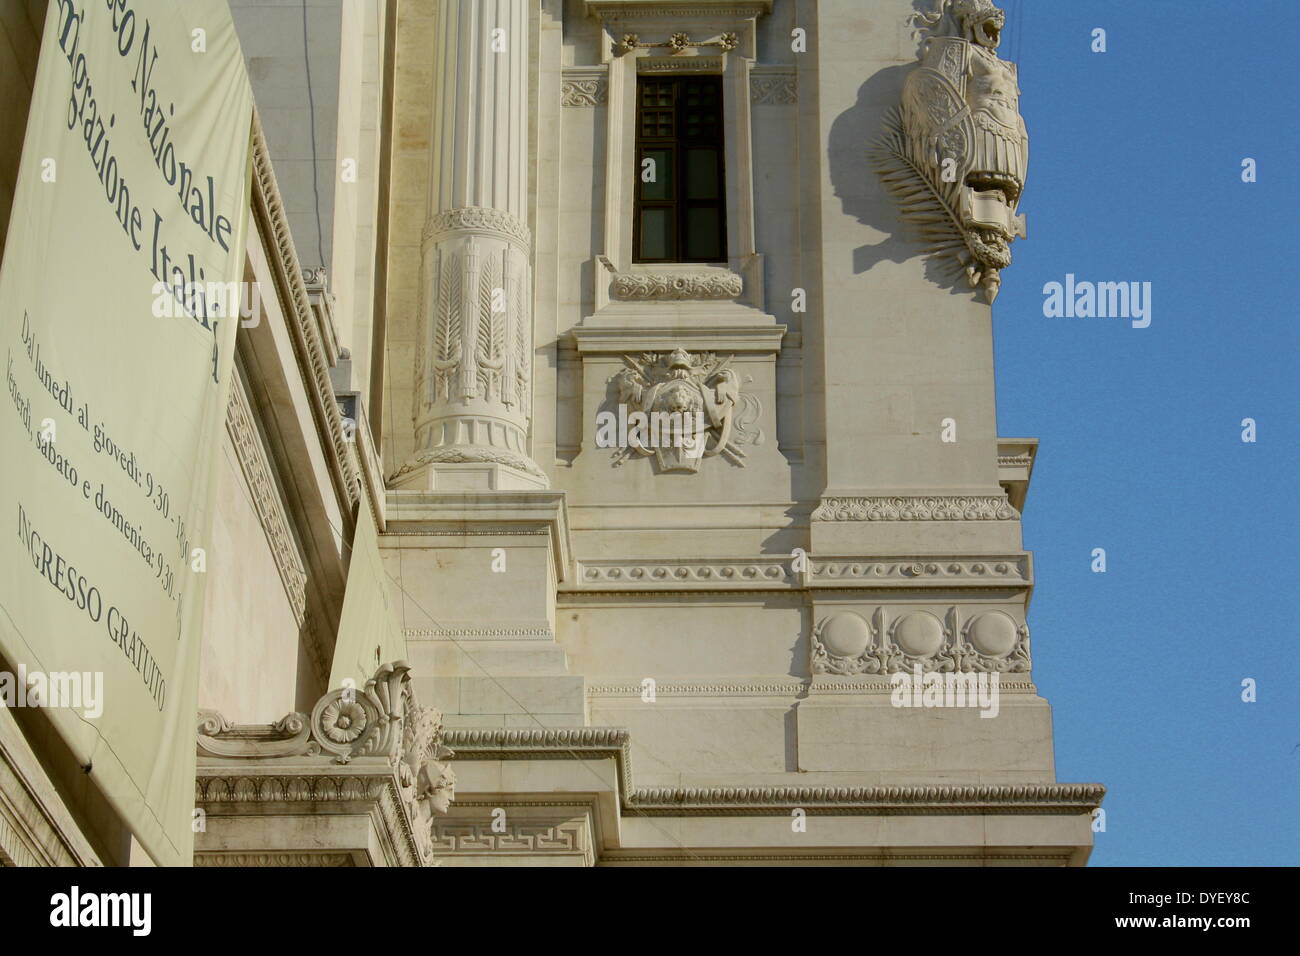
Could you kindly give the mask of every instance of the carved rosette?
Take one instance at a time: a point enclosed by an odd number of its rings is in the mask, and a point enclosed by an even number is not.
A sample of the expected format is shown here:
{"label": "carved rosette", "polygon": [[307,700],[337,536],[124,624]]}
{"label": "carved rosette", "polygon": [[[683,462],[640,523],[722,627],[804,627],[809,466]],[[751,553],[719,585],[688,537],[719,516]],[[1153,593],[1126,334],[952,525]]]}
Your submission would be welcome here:
{"label": "carved rosette", "polygon": [[914,16],[924,38],[917,67],[906,78],[900,107],[887,117],[883,136],[871,153],[874,167],[900,204],[902,218],[916,227],[930,254],[953,266],[992,301],[998,293],[1001,270],[1011,264],[1010,242],[1026,235],[1024,217],[1017,212],[1028,164],[1028,135],[1018,108],[1019,88],[1015,65],[996,56],[1005,14],[989,0],[938,0],[937,9]]}
{"label": "carved rosette", "polygon": [[895,612],[880,606],[869,621],[855,611],[836,611],[822,618],[815,627],[810,642],[810,671],[815,675],[861,676],[913,672],[916,668],[925,673],[1029,673],[1031,669],[1028,627],[1000,609],[975,611],[964,622],[961,608],[950,607],[946,614],[926,609],[912,609]]}

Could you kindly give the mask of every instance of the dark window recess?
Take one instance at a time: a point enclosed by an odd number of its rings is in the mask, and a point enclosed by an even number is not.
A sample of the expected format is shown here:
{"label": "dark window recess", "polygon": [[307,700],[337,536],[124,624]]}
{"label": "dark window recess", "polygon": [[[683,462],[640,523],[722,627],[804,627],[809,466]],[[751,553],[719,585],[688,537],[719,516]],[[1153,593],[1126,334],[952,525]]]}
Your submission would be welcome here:
{"label": "dark window recess", "polygon": [[637,90],[636,181],[633,235],[635,262],[720,262],[726,260],[724,161],[721,77],[714,76],[689,76],[665,78],[639,77]]}

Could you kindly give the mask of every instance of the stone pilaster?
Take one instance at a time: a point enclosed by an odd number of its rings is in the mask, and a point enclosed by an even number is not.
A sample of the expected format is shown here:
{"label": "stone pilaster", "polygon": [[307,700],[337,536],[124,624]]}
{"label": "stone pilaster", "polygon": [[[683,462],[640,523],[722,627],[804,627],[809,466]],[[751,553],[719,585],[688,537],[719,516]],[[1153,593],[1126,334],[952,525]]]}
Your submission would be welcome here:
{"label": "stone pilaster", "polygon": [[451,0],[441,5],[435,62],[433,136],[428,214],[422,242],[422,315],[416,361],[414,412],[416,452],[394,478],[398,488],[446,491],[522,490],[548,487],[548,479],[528,454],[532,380],[531,234],[527,225],[529,60],[529,10],[527,0]]}

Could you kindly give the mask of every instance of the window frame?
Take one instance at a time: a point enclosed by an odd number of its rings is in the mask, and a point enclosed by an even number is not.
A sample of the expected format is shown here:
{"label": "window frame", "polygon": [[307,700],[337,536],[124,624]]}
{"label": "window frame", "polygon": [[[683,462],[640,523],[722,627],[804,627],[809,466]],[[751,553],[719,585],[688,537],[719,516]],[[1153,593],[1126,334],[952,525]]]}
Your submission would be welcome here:
{"label": "window frame", "polygon": [[[670,264],[679,263],[725,265],[728,260],[728,213],[726,88],[721,75],[700,73],[671,76],[651,73],[634,75],[634,108],[632,260],[633,264]],[[712,148],[717,158],[717,178],[716,199],[688,199],[685,195],[687,182],[686,157],[691,148]],[[670,149],[672,157],[672,197],[647,199],[642,196],[641,164],[645,153],[657,149]],[[643,210],[656,208],[669,209],[671,218],[670,237],[673,245],[666,258],[651,258],[641,255],[641,227]],[[712,87],[716,116],[713,135],[691,137],[686,134],[687,88],[691,83]],[[672,89],[672,135],[665,137],[644,135],[644,114],[645,104],[644,88],[653,85]],[[718,229],[717,254],[703,257],[687,257],[689,211],[700,209],[715,209]]]}

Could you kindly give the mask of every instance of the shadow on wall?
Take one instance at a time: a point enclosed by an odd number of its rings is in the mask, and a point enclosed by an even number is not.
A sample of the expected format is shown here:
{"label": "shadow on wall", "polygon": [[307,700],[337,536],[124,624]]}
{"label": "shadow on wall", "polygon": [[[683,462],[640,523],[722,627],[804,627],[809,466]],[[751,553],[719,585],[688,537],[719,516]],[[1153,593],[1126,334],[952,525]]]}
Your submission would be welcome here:
{"label": "shadow on wall", "polygon": [[[900,103],[903,84],[913,65],[908,63],[879,70],[859,88],[856,103],[833,120],[828,139],[830,181],[844,214],[885,235],[878,243],[859,246],[853,250],[853,274],[869,272],[877,263],[886,260],[901,264],[925,253],[923,248],[900,217],[897,203],[885,188],[869,162],[868,153],[883,133],[885,115]],[[930,259],[924,267],[927,280],[958,294],[970,295],[970,290],[954,283],[945,275],[939,262]]]}

